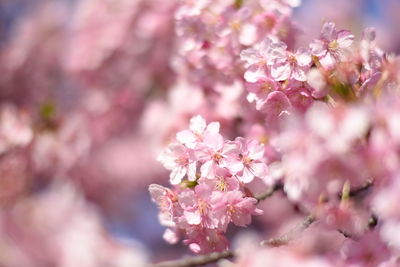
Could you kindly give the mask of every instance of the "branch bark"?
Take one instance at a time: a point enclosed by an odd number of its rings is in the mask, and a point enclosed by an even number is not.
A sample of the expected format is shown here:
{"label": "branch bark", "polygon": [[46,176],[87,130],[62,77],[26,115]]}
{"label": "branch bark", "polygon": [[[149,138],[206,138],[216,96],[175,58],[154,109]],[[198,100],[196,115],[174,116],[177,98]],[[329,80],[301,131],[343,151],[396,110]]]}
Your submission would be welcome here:
{"label": "branch bark", "polygon": [[283,185],[281,183],[277,183],[269,190],[265,192],[255,195],[254,197],[257,201],[257,203],[270,197],[277,191],[283,189]]}
{"label": "branch bark", "polygon": [[[356,197],[363,193],[368,191],[373,185],[374,184],[373,180],[367,180],[365,184],[361,186],[356,188],[352,188],[349,193],[349,197]],[[342,193],[339,193],[338,198],[341,199],[342,197]]]}
{"label": "branch bark", "polygon": [[214,252],[209,254],[187,257],[182,259],[163,262],[149,266],[152,267],[191,267],[204,265],[215,262],[221,259],[234,257],[234,252],[229,250],[221,252]]}
{"label": "branch bark", "polygon": [[316,217],[312,214],[305,217],[304,220],[291,230],[288,232],[279,237],[270,239],[269,240],[265,240],[260,243],[261,246],[269,246],[276,247],[288,244],[291,241],[297,237],[314,222],[316,221]]}

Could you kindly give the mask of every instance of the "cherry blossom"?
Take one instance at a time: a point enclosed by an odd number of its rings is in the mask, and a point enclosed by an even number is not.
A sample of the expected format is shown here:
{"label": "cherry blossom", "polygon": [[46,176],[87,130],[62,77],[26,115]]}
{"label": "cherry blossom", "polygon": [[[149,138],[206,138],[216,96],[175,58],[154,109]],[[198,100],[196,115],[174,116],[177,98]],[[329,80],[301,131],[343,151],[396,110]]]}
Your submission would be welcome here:
{"label": "cherry blossom", "polygon": [[196,162],[192,158],[191,152],[188,148],[181,144],[177,143],[173,143],[159,155],[158,160],[164,165],[166,169],[171,170],[170,179],[171,184],[178,184],[181,182],[185,175],[188,175],[189,180],[193,180],[196,179]]}
{"label": "cherry blossom", "polygon": [[287,51],[287,45],[282,42],[278,42],[274,47],[271,52],[271,59],[269,63],[271,66],[271,76],[277,81],[284,81],[290,79],[301,81],[306,81],[306,75],[309,68],[311,64],[311,55],[309,51],[305,48],[301,48],[294,53]]}
{"label": "cherry blossom", "polygon": [[321,35],[320,39],[316,39],[310,46],[312,55],[318,57],[319,61],[324,68],[329,69],[333,68],[335,64],[344,61],[350,60],[349,55],[349,47],[353,44],[354,36],[350,32],[346,30],[342,30],[338,31],[335,24],[331,22],[326,22],[323,26],[321,31]]}
{"label": "cherry blossom", "polygon": [[223,164],[233,173],[236,174],[241,182],[248,183],[252,181],[256,177],[262,178],[267,175],[268,170],[266,165],[263,161],[264,149],[263,145],[259,143],[255,140],[247,140],[238,136],[231,144],[231,149],[225,153],[229,156],[225,159]]}

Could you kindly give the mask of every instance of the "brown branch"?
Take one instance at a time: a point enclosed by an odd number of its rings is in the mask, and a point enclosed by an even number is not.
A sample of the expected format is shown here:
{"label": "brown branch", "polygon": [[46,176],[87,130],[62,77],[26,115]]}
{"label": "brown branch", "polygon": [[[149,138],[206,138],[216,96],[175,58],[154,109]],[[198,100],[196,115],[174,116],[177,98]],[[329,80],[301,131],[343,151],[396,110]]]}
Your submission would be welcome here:
{"label": "brown branch", "polygon": [[[367,180],[365,184],[361,186],[356,188],[352,188],[349,193],[349,197],[355,197],[363,193],[363,192],[367,192],[373,185],[373,180]],[[339,193],[338,196],[340,200],[342,197],[342,193]]]}
{"label": "brown branch", "polygon": [[209,254],[187,257],[182,259],[162,262],[149,266],[152,267],[191,267],[204,265],[215,262],[221,259],[230,258],[234,256],[233,252],[229,250],[221,252],[214,252]]}
{"label": "brown branch", "polygon": [[[234,257],[235,253],[230,250],[220,252],[215,252],[208,254],[188,257],[181,259],[169,261],[161,262],[148,267],[191,267],[205,265],[211,263],[216,262],[221,259],[230,258]],[[296,237],[303,231],[309,227],[316,219],[314,215],[308,215],[301,223],[287,233],[277,238],[272,239],[260,242],[262,246],[278,246],[285,245]]]}
{"label": "brown branch", "polygon": [[283,189],[283,185],[281,183],[277,183],[269,190],[265,192],[255,195],[254,198],[259,202],[266,199],[270,197],[277,191]]}
{"label": "brown branch", "polygon": [[294,239],[299,235],[306,229],[314,222],[316,221],[316,217],[313,214],[306,216],[303,221],[287,233],[286,233],[281,236],[277,238],[273,238],[268,240],[265,240],[260,243],[261,246],[269,246],[276,247],[288,244],[288,243]]}
{"label": "brown branch", "polygon": [[[372,214],[369,218],[367,223],[366,225],[366,229],[369,230],[373,230],[376,226],[378,223],[378,219],[376,215],[374,214]],[[337,231],[343,235],[345,237],[351,239],[355,241],[358,241],[361,237],[346,231],[342,229],[337,229]]]}

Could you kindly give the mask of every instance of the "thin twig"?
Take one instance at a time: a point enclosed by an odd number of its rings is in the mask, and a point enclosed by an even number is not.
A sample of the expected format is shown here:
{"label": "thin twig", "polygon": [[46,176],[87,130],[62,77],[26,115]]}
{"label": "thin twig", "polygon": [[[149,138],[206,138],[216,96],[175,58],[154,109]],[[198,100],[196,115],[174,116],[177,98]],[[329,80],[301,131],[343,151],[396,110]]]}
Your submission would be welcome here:
{"label": "thin twig", "polygon": [[[368,180],[366,183],[359,187],[351,189],[349,193],[349,197],[355,197],[359,195],[364,192],[367,192],[373,185],[373,180]],[[342,197],[342,193],[339,193],[338,196],[340,200]]]}
{"label": "thin twig", "polygon": [[152,265],[149,267],[191,267],[204,265],[215,262],[221,259],[230,258],[234,256],[233,252],[229,250],[221,252],[215,252],[208,254],[188,257],[177,260],[167,261]]}
{"label": "thin twig", "polygon": [[266,198],[270,197],[277,191],[283,189],[283,185],[281,183],[277,183],[269,190],[265,192],[255,195],[254,198],[258,200],[256,201],[259,202],[266,199]]}
{"label": "thin twig", "polygon": [[261,246],[269,246],[276,247],[288,244],[288,243],[294,239],[302,232],[309,227],[312,223],[316,221],[316,217],[313,214],[306,216],[302,222],[288,232],[277,238],[273,238],[268,240],[265,240],[261,242]]}
{"label": "thin twig", "polygon": [[346,238],[351,239],[355,241],[358,241],[359,239],[359,237],[346,231],[341,229],[338,229],[336,230]]}

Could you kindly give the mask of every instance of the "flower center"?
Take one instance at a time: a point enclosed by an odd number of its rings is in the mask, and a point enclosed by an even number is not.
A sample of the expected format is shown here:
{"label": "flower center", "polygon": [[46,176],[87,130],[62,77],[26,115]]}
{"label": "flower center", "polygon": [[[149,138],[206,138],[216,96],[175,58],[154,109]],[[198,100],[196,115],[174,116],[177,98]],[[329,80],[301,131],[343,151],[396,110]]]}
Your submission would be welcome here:
{"label": "flower center", "polygon": [[216,190],[221,191],[226,191],[227,189],[227,185],[226,181],[222,178],[221,178],[219,179],[218,180],[218,181],[215,186]]}
{"label": "flower center", "polygon": [[266,81],[268,82],[263,83],[261,87],[261,91],[264,93],[268,93],[272,91],[273,88],[270,82]]}
{"label": "flower center", "polygon": [[212,156],[212,157],[214,161],[219,162],[219,160],[223,158],[223,156],[217,153]]}
{"label": "flower center", "polygon": [[231,21],[230,26],[233,30],[238,31],[240,31],[241,27],[241,25],[240,21],[236,20],[232,20],[234,21]]}
{"label": "flower center", "polygon": [[204,201],[200,200],[198,205],[198,209],[200,214],[205,215],[207,212],[208,208],[208,204]]}
{"label": "flower center", "polygon": [[249,165],[252,163],[253,159],[252,159],[248,157],[243,157],[243,161],[244,165],[248,166]]}
{"label": "flower center", "polygon": [[188,165],[189,162],[187,158],[183,157],[180,157],[176,159],[175,162],[182,166],[184,166]]}
{"label": "flower center", "polygon": [[330,50],[338,50],[339,46],[338,42],[336,41],[338,40],[333,40],[335,41],[330,42],[328,46]]}

